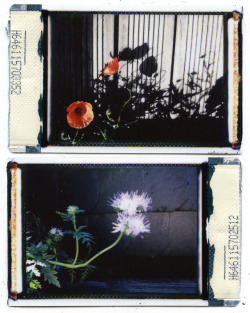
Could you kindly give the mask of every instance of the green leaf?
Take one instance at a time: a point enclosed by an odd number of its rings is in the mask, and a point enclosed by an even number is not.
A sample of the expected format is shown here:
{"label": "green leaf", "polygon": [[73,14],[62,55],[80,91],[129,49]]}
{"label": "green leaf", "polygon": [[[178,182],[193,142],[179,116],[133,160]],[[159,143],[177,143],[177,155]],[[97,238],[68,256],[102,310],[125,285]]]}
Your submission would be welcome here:
{"label": "green leaf", "polygon": [[55,255],[45,255],[39,258],[41,259],[42,260],[43,260],[55,258]]}
{"label": "green leaf", "polygon": [[64,231],[63,234],[75,235],[76,233],[77,232],[70,230],[66,230],[68,231]]}
{"label": "green leaf", "polygon": [[70,278],[71,283],[73,283],[75,281],[76,275],[76,269],[70,268],[69,269],[68,267],[67,272]]}
{"label": "green leaf", "polygon": [[42,288],[40,283],[36,280],[32,280],[29,284],[29,287],[33,290],[41,289]]}
{"label": "green leaf", "polygon": [[83,230],[81,229],[88,227],[86,226],[87,225],[78,227],[77,231]]}
{"label": "green leaf", "polygon": [[90,273],[96,269],[96,267],[90,264],[88,265],[84,268],[81,269],[80,283],[81,282],[83,282],[87,277]]}
{"label": "green leaf", "polygon": [[73,219],[73,216],[68,214],[57,211],[56,213],[59,214],[64,221],[71,221],[72,223]]}
{"label": "green leaf", "polygon": [[42,267],[41,270],[43,272],[45,281],[48,281],[49,283],[54,285],[60,288],[61,286],[56,275],[57,273],[57,272],[50,268],[46,267]]}

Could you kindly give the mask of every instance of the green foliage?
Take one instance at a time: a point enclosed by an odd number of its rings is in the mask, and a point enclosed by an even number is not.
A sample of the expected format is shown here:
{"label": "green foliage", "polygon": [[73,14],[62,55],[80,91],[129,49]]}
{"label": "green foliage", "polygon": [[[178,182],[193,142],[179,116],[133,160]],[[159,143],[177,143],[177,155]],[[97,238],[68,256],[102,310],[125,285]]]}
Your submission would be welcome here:
{"label": "green foliage", "polygon": [[[72,283],[77,280],[76,279],[78,276],[79,278],[79,282],[83,282],[91,272],[92,272],[97,268],[89,263],[86,267],[80,268],[75,268],[77,269],[71,268],[67,268],[67,274],[69,275],[71,283]],[[78,259],[76,263],[76,265],[85,263],[87,261],[86,259],[82,260],[83,259]],[[73,259],[69,259],[67,263],[71,264],[73,261]]]}
{"label": "green foliage", "polygon": [[58,211],[56,213],[60,215],[60,217],[64,220],[62,221],[66,221],[73,222],[73,217],[74,219],[73,215],[69,215],[69,214]]}
{"label": "green foliage", "polygon": [[[61,212],[57,212],[61,217],[63,221],[71,222],[74,229],[62,231],[56,228],[57,232],[53,232],[49,231],[39,242],[33,242],[35,230],[31,230],[32,224],[29,224],[29,229],[28,233],[32,235],[26,237],[26,283],[30,292],[38,291],[42,286],[40,281],[42,278],[50,284],[60,288],[61,286],[57,274],[57,268],[51,261],[55,261],[60,260],[69,264],[82,264],[88,260],[77,259],[74,263],[74,259],[69,257],[63,248],[63,235],[67,234],[72,236],[72,239],[76,239],[89,249],[85,255],[86,259],[91,251],[91,247],[94,242],[91,234],[83,230],[87,228],[85,225],[76,227],[76,214],[80,213],[85,211],[79,209],[77,206],[68,206],[66,213]],[[73,268],[62,267],[60,268],[67,271],[72,283],[78,276],[80,281],[83,281],[91,271],[93,271],[95,267],[90,264],[84,268],[72,269]],[[39,220],[33,215],[32,215],[35,220]],[[78,256],[78,251],[76,257]],[[59,237],[59,241],[57,237]]]}
{"label": "green foliage", "polygon": [[33,243],[36,244],[40,242],[45,235],[46,237],[46,229],[42,220],[38,217],[32,212],[30,211],[26,211],[26,221],[27,235],[28,235],[33,238],[32,239]]}
{"label": "green foliage", "polygon": [[96,267],[90,264],[89,264],[85,267],[80,269],[81,271],[80,282],[83,282],[87,277],[90,273],[96,269]]}
{"label": "green foliage", "polygon": [[32,258],[35,260],[47,260],[51,259],[55,257],[55,255],[49,253],[49,249],[47,245],[40,242],[36,245],[28,241],[26,243],[26,254],[28,258]]}
{"label": "green foliage", "polygon": [[30,289],[33,290],[41,289],[42,288],[40,282],[37,280],[32,279],[29,284]]}
{"label": "green foliage", "polygon": [[43,271],[45,281],[48,281],[49,283],[54,285],[60,288],[61,286],[56,275],[57,273],[56,271],[48,267],[43,267],[42,269],[42,273]]}
{"label": "green foliage", "polygon": [[81,239],[82,243],[82,244],[86,244],[87,247],[90,248],[92,243],[94,243],[93,238],[93,237],[90,233],[81,231],[82,228],[87,226],[82,226],[78,228],[77,227],[76,231],[71,231],[71,230],[63,232],[65,233],[63,234],[68,234],[72,235],[74,239],[76,238],[80,241]]}

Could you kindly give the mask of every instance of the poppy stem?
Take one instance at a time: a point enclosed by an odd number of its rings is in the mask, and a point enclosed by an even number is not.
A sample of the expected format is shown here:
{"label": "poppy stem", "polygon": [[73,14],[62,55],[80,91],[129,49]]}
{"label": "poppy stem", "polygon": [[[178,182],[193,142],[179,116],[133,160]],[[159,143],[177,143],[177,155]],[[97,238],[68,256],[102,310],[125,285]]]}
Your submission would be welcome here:
{"label": "poppy stem", "polygon": [[79,130],[78,128],[75,135],[75,136],[72,142],[73,145],[76,143],[75,140],[78,134]]}
{"label": "poppy stem", "polygon": [[97,126],[100,132],[104,139],[103,141],[106,141],[108,139],[105,134],[97,124]]}
{"label": "poppy stem", "polygon": [[[119,128],[122,115],[122,113],[127,104],[131,101],[132,97],[132,90],[130,90],[125,84],[125,87],[129,93],[129,97],[127,101],[125,102],[124,103],[122,107],[118,118],[117,123],[118,124],[114,125],[114,131],[110,138],[108,139],[112,140],[111,139],[114,135],[114,134],[118,128]],[[122,79],[122,75],[118,72],[117,71],[118,77],[119,75]]]}
{"label": "poppy stem", "polygon": [[129,94],[129,98],[123,105],[121,109],[120,114],[116,125],[117,129],[119,127],[122,113],[125,107],[130,101],[132,97],[132,93],[130,89],[126,87],[124,87],[128,90]]}

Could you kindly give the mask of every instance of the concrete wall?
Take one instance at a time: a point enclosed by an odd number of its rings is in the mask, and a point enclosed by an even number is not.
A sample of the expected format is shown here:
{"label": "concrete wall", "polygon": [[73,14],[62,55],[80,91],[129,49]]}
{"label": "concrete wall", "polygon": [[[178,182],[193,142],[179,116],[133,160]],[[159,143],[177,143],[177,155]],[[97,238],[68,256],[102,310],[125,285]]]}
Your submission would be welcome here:
{"label": "concrete wall", "polygon": [[118,192],[135,191],[135,190],[147,192],[152,199],[152,211],[157,212],[186,211],[197,211],[197,167],[154,167],[144,168],[119,168],[79,169],[79,174],[75,180],[71,169],[65,170],[59,174],[59,197],[63,200],[61,205],[65,206],[65,197],[68,202],[66,205],[75,204],[92,213],[113,213],[113,208],[108,205],[109,199]]}
{"label": "concrete wall", "polygon": [[[99,248],[112,243],[116,239],[117,234],[110,235],[112,228],[112,224],[116,219],[116,214],[113,209],[108,204],[109,199],[117,192],[135,191],[135,190],[147,192],[152,198],[152,208],[148,215],[151,226],[151,234],[145,234],[143,239],[139,237],[135,239],[123,239],[116,250],[116,254],[135,255],[133,254],[149,256],[157,255],[168,256],[191,256],[197,253],[197,167],[152,167],[150,168],[119,168],[91,169],[83,171],[77,180],[72,180],[72,174],[71,170],[64,172],[62,177],[60,190],[62,195],[67,198],[67,205],[74,204],[85,210],[89,213],[87,219],[82,215],[79,224],[88,224],[89,231],[95,235],[95,240]],[[62,205],[65,206],[65,201],[64,199]]]}
{"label": "concrete wall", "polygon": [[96,249],[102,249],[113,242],[117,238],[117,234],[111,234],[112,224],[117,218],[113,208],[108,205],[109,200],[115,193],[130,191],[147,192],[152,198],[152,208],[148,214],[148,218],[151,225],[151,234],[145,234],[143,239],[139,237],[134,239],[124,238],[113,251],[118,255],[159,256],[193,256],[197,254],[197,205],[198,201],[197,190],[197,167],[193,166],[135,167],[113,167],[87,168],[74,166],[60,167],[47,169],[41,168],[30,168],[25,176],[24,170],[25,187],[23,191],[25,200],[24,204],[26,210],[31,210],[45,222],[47,227],[60,227],[64,229],[72,226],[68,223],[63,223],[59,216],[54,212],[66,210],[68,205],[76,205],[87,212],[78,215],[78,225],[88,225],[88,231],[95,236]]}

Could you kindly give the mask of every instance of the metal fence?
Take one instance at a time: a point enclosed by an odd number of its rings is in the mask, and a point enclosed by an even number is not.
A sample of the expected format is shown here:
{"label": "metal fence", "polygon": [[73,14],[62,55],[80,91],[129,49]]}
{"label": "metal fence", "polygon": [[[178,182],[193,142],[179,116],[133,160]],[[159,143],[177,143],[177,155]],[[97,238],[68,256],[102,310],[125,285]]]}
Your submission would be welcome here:
{"label": "metal fence", "polygon": [[[175,110],[169,112],[172,119],[178,117],[178,110],[182,105],[181,100],[176,100],[175,91],[183,96],[190,104],[189,111],[190,116],[195,110],[204,115],[206,111],[206,101],[209,96],[209,92],[215,85],[218,79],[223,76],[224,60],[224,22],[223,15],[187,14],[179,15],[146,13],[144,14],[93,14],[93,54],[92,75],[94,79],[103,79],[100,74],[105,66],[113,57],[118,56],[121,76],[125,78],[130,85],[134,95],[138,96],[138,102],[132,101],[132,106],[139,118],[154,118],[156,114],[156,109],[160,101],[163,101],[163,106],[168,107],[174,102]],[[161,91],[161,100],[156,97],[155,101],[147,102],[144,96],[145,89],[149,92]]]}

